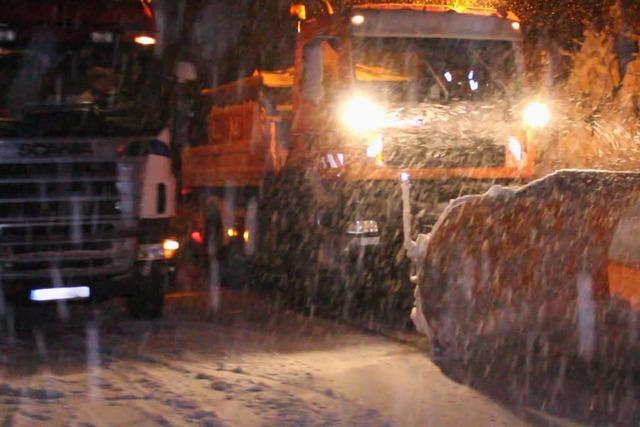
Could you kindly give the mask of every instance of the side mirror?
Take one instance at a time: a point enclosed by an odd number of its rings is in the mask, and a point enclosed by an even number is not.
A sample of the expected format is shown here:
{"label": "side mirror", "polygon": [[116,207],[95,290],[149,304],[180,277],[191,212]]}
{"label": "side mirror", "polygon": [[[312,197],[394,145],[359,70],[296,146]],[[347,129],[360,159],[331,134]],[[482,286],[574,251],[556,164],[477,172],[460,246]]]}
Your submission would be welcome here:
{"label": "side mirror", "polygon": [[197,71],[195,66],[193,63],[185,61],[181,61],[176,64],[174,74],[177,79],[178,83],[185,83],[195,81],[197,78]]}

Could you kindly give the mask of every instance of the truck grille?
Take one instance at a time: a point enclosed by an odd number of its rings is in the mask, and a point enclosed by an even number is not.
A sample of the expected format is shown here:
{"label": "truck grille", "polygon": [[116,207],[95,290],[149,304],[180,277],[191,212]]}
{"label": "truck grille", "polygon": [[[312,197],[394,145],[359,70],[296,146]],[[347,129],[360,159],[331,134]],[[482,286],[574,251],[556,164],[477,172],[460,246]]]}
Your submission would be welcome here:
{"label": "truck grille", "polygon": [[136,226],[137,167],[135,163],[119,157],[117,147],[128,141],[100,140],[73,140],[57,139],[17,140],[0,140],[0,278],[11,280],[36,279],[46,282],[73,277],[105,277],[126,273],[131,267],[136,249],[134,233]]}
{"label": "truck grille", "polygon": [[477,138],[464,140],[453,139],[446,141],[421,136],[415,137],[406,136],[400,137],[389,137],[385,136],[385,148],[383,152],[383,160],[389,166],[401,168],[461,168],[484,167],[500,167],[505,165],[505,147],[494,143],[492,139]]}

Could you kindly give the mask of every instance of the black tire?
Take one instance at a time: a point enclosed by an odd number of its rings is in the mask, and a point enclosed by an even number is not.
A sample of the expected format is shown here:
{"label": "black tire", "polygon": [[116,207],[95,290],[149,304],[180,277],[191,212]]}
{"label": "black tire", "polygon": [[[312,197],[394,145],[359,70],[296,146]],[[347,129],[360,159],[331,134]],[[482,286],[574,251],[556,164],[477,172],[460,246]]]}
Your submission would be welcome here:
{"label": "black tire", "polygon": [[162,315],[164,303],[164,294],[165,282],[168,278],[163,275],[153,275],[148,277],[138,276],[134,280],[133,289],[128,299],[128,307],[130,315],[135,319],[144,320],[159,319]]}
{"label": "black tire", "polygon": [[205,235],[204,250],[208,284],[214,287],[219,287],[239,289],[244,288],[249,282],[250,278],[251,260],[245,253],[245,246],[241,239],[234,238],[230,241],[225,243],[223,224],[217,211],[211,211],[208,215],[205,224]]}
{"label": "black tire", "polygon": [[222,302],[222,288],[225,281],[223,267],[224,257],[224,253],[222,245],[223,239],[222,230],[223,232],[222,223],[216,212],[210,212],[205,223],[205,269],[207,276],[207,287],[209,302],[209,309],[211,313],[216,312],[220,309]]}

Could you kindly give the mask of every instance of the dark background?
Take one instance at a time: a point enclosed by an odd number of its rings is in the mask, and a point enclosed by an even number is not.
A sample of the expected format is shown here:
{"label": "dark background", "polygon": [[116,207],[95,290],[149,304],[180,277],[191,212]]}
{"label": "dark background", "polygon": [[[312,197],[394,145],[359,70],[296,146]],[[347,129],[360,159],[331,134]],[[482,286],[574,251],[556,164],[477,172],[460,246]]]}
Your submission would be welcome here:
{"label": "dark background", "polygon": [[[256,68],[271,69],[291,66],[296,24],[295,19],[288,14],[291,0],[155,0],[154,5],[158,13],[160,29],[163,35],[164,56],[173,59],[191,60],[197,64],[204,81],[213,85],[230,81],[249,74]],[[637,50],[637,36],[640,32],[640,2],[632,0],[501,0],[492,4],[515,12],[524,22],[523,29],[525,36],[526,47],[533,58],[540,49],[549,49],[555,62],[555,77],[559,82],[566,75],[570,66],[569,55],[579,47],[584,29],[590,28],[607,31],[615,38],[618,54],[629,59]],[[323,2],[317,0],[300,1],[307,6],[309,16],[324,12]],[[356,0],[331,0],[337,14],[348,10],[351,5],[364,2]],[[484,4],[465,0],[450,0],[454,4]],[[386,3],[379,0],[373,0],[366,3]],[[424,1],[404,1],[410,3],[429,3]]]}

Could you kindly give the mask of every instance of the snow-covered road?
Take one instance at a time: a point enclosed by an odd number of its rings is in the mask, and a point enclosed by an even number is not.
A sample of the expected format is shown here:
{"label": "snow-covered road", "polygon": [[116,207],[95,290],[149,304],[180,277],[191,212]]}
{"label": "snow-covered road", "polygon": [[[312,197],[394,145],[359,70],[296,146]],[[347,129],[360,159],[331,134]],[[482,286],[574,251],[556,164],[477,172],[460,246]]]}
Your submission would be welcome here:
{"label": "snow-covered road", "polygon": [[10,342],[4,329],[0,338],[0,425],[45,425],[110,426],[121,425],[292,426],[338,425],[377,426],[523,425],[522,421],[507,409],[476,391],[454,382],[440,372],[421,350],[381,337],[364,334],[342,325],[318,319],[311,321],[292,313],[274,315],[267,304],[247,313],[247,296],[231,292],[224,297],[226,311],[216,316],[207,315],[201,294],[195,292],[172,295],[167,300],[167,314],[161,322],[130,321],[117,303],[103,305],[93,311],[85,307],[72,310],[72,318],[67,322],[38,321],[34,329],[19,330],[14,340]]}

